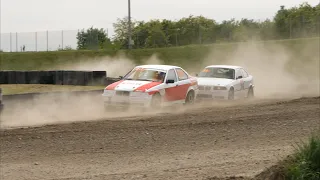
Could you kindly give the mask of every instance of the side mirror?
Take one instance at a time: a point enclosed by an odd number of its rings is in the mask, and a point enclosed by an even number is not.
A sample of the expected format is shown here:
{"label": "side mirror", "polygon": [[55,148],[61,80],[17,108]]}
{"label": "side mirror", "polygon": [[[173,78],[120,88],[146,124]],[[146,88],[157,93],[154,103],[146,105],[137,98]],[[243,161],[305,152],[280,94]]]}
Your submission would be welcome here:
{"label": "side mirror", "polygon": [[237,79],[239,79],[244,78],[242,76],[238,76]]}
{"label": "side mirror", "polygon": [[167,81],[166,79],[166,84],[174,83],[174,80],[172,80],[168,79]]}

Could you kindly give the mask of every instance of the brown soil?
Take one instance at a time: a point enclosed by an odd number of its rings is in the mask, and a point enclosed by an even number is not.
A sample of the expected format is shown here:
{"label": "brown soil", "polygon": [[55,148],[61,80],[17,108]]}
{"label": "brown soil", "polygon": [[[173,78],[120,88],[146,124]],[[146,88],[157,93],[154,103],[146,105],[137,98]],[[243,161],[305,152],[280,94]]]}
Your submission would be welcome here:
{"label": "brown soil", "polygon": [[219,105],[188,110],[175,113],[164,113],[157,115],[130,118],[122,117],[102,121],[82,122],[67,124],[51,125],[20,129],[1,129],[1,179],[8,180],[39,179],[62,179],[75,180],[92,179],[96,180],[113,179],[244,179],[255,176],[293,152],[293,144],[306,138],[314,128],[318,128],[320,124],[320,98],[303,98],[292,100],[286,100],[254,101],[243,104],[239,103],[228,105]]}

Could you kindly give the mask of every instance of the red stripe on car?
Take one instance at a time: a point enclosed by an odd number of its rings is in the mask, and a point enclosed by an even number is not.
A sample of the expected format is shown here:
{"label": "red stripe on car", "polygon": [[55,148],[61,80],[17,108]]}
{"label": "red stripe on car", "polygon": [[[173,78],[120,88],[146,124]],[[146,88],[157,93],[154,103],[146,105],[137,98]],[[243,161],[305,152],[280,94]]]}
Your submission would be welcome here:
{"label": "red stripe on car", "polygon": [[158,85],[162,84],[162,82],[150,82],[150,83],[143,85],[135,89],[135,91],[140,91],[144,92],[146,90]]}
{"label": "red stripe on car", "polygon": [[117,86],[125,80],[121,80],[116,82],[115,82],[109,85],[104,89],[106,90],[114,90],[116,86]]}

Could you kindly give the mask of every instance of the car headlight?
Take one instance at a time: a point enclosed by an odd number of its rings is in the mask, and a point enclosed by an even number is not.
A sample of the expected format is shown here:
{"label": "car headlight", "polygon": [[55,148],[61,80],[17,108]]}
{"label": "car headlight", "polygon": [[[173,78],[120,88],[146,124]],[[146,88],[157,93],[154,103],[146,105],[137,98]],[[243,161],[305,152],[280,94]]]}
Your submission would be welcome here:
{"label": "car headlight", "polygon": [[227,87],[223,86],[214,86],[214,90],[227,90]]}

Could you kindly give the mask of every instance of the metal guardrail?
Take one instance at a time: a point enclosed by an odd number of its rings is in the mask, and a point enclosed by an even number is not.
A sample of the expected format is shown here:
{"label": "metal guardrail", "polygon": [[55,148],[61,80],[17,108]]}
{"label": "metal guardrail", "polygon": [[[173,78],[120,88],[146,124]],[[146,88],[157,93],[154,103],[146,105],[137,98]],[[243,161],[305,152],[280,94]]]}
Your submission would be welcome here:
{"label": "metal guardrail", "polygon": [[0,87],[0,113],[2,111],[4,106],[2,101],[3,101],[2,89]]}
{"label": "metal guardrail", "polygon": [[[103,88],[100,90],[79,91],[71,91],[65,92],[67,91],[50,92],[30,93],[21,94],[3,95],[2,89],[0,87],[0,113],[4,108],[4,106],[6,106],[16,102],[22,101],[26,101],[33,100],[40,96],[43,96],[52,97],[52,95],[57,95],[56,98],[57,98],[61,97],[59,95],[81,96],[84,95],[93,95],[98,97],[99,96],[103,93]],[[106,77],[105,79],[104,77],[102,84],[104,84],[106,86],[120,80],[120,78],[116,78]]]}
{"label": "metal guardrail", "polygon": [[5,70],[0,72],[0,84],[44,84],[67,85],[101,85],[104,83],[104,79],[107,78],[107,71],[76,71],[64,70],[42,71],[17,71]]}

